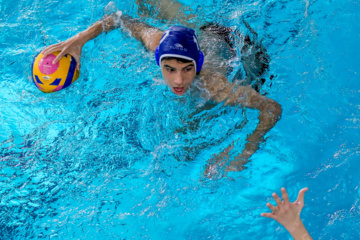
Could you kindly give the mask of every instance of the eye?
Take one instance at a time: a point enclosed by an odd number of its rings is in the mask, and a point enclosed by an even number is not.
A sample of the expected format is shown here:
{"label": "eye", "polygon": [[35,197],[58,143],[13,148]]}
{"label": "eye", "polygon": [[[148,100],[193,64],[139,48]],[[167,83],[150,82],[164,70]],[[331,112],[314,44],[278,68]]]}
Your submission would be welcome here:
{"label": "eye", "polygon": [[165,69],[169,72],[174,72],[176,70],[172,68],[167,68]]}
{"label": "eye", "polygon": [[189,67],[184,69],[186,71],[184,72],[188,72],[192,71],[193,67]]}

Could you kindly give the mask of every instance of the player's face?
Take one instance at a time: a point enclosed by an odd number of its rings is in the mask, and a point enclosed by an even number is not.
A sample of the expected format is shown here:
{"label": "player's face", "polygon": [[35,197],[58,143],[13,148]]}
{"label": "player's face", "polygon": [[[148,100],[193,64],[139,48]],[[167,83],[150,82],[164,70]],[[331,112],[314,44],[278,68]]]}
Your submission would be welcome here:
{"label": "player's face", "polygon": [[196,76],[195,67],[194,63],[184,63],[180,62],[175,59],[170,59],[172,60],[163,60],[161,63],[161,69],[163,77],[166,83],[170,88],[173,93],[178,95],[179,96],[183,95],[189,87]]}

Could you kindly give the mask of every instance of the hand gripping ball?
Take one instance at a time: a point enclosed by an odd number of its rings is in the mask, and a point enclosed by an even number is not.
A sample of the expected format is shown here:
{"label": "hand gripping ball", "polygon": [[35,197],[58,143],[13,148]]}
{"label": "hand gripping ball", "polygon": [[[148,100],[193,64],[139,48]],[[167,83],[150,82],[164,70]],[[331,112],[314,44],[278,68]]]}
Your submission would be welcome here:
{"label": "hand gripping ball", "polygon": [[51,54],[49,54],[46,58],[42,58],[43,54],[39,53],[34,59],[32,67],[32,75],[34,84],[42,91],[46,93],[56,92],[69,86],[79,78],[79,72],[76,68],[76,60],[69,54],[67,54],[63,57],[55,64],[52,63],[53,61],[60,52],[55,52]]}

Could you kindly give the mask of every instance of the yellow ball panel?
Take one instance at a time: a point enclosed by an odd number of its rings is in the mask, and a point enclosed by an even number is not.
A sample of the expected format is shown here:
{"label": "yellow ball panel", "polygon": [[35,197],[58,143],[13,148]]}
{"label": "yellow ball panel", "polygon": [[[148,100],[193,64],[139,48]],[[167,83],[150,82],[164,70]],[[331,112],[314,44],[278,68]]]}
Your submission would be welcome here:
{"label": "yellow ball panel", "polygon": [[74,58],[69,54],[67,54],[63,57],[55,64],[52,63],[53,61],[60,52],[55,52],[42,59],[43,55],[41,53],[36,57],[33,63],[33,80],[36,86],[43,92],[48,93],[55,92],[67,87],[77,80],[79,76],[79,72],[76,68],[76,62]]}

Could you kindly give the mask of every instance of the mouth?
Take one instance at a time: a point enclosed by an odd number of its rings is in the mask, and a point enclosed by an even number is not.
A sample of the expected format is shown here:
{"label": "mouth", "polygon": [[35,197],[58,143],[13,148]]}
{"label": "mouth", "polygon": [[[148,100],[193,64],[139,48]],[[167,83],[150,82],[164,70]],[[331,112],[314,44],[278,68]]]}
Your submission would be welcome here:
{"label": "mouth", "polygon": [[182,95],[184,93],[185,89],[184,87],[173,87],[174,93],[178,95]]}

